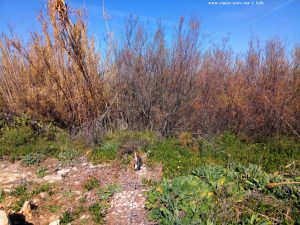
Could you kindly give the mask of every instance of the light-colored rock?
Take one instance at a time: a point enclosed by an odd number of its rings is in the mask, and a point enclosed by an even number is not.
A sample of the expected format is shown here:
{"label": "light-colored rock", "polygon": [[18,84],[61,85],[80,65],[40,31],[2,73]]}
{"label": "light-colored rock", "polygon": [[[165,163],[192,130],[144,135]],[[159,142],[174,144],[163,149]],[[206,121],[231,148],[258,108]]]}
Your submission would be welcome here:
{"label": "light-colored rock", "polygon": [[79,218],[82,220],[86,219],[90,217],[89,215],[83,215]]}
{"label": "light-colored rock", "polygon": [[67,168],[69,169],[62,169],[57,172],[57,174],[63,177],[67,175],[67,173],[69,173],[71,169]]}
{"label": "light-colored rock", "polygon": [[1,209],[0,210],[0,225],[9,225],[11,224],[9,220],[8,216],[5,210]]}
{"label": "light-colored rock", "polygon": [[97,166],[99,165],[94,165],[91,163],[89,163],[89,168],[92,169],[99,167]]}
{"label": "light-colored rock", "polygon": [[42,192],[39,194],[42,199],[44,199],[48,197],[48,193],[46,192]]}
{"label": "light-colored rock", "polygon": [[74,171],[78,171],[78,168],[77,167],[73,167],[72,170]]}
{"label": "light-colored rock", "polygon": [[43,180],[44,180],[50,183],[54,183],[59,181],[62,180],[62,176],[58,174],[51,174],[53,175],[48,175],[44,177],[43,176]]}
{"label": "light-colored rock", "polygon": [[30,201],[25,201],[20,211],[20,213],[24,215],[26,218],[27,219],[29,220],[32,219],[32,212],[31,205]]}
{"label": "light-colored rock", "polygon": [[60,225],[60,220],[54,220],[56,221],[52,221],[49,225]]}

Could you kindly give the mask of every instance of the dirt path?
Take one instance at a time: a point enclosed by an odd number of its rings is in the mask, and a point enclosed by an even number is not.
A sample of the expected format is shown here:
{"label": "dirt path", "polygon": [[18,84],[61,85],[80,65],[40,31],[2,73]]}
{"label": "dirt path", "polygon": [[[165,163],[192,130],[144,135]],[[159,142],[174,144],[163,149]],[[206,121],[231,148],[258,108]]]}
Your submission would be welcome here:
{"label": "dirt path", "polygon": [[[144,166],[137,173],[130,165],[110,164],[103,164],[95,166],[88,162],[85,156],[70,164],[63,164],[55,159],[48,159],[39,165],[25,167],[19,162],[12,163],[4,160],[0,160],[0,189],[8,193],[23,184],[47,184],[51,185],[51,193],[41,192],[32,199],[25,199],[36,202],[37,207],[34,211],[32,218],[25,221],[37,225],[47,225],[51,222],[59,219],[62,213],[66,211],[73,211],[80,208],[84,208],[76,220],[70,224],[96,224],[92,219],[87,208],[97,202],[99,198],[96,190],[87,191],[83,189],[83,184],[92,177],[96,178],[99,182],[100,188],[112,184],[120,186],[120,191],[116,193],[111,197],[110,202],[111,207],[109,208],[105,217],[105,224],[113,225],[134,224],[151,224],[147,219],[147,213],[144,207],[145,198],[142,193],[148,189],[142,182],[143,178],[159,180],[161,176],[161,168],[151,169]],[[4,208],[10,213],[14,213],[11,210],[19,197],[7,196],[2,204]],[[46,171],[42,176],[37,173],[42,168]]]}
{"label": "dirt path", "polygon": [[143,179],[154,180],[160,179],[161,173],[160,169],[154,171],[143,165],[140,171],[135,172],[132,169],[128,171],[128,173],[120,179],[122,183],[122,187],[123,191],[116,193],[112,198],[111,203],[111,207],[108,212],[106,216],[106,220],[107,224],[112,225],[125,225],[129,224],[136,225],[145,225],[154,224],[147,219],[147,212],[144,208],[145,201],[144,192],[147,191],[147,187],[142,183]]}

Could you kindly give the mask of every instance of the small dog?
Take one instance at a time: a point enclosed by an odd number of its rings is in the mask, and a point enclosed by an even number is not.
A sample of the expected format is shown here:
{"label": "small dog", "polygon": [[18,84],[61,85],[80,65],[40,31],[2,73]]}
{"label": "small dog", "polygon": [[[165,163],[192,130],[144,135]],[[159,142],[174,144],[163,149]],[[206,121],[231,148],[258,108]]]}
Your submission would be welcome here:
{"label": "small dog", "polygon": [[138,152],[134,152],[134,161],[135,159],[134,166],[134,170],[137,171],[141,169],[142,163],[142,158],[136,153]]}

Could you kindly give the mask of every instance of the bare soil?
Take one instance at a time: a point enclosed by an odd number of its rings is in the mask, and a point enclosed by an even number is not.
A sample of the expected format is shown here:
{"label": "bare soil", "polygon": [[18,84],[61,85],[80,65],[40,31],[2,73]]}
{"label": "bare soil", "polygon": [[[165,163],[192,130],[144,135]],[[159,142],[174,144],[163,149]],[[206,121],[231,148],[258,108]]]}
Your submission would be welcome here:
{"label": "bare soil", "polygon": [[[6,194],[5,200],[1,205],[11,216],[19,212],[13,212],[13,207],[19,199],[8,194],[20,185],[25,184],[31,185],[36,184],[44,184],[48,183],[52,187],[50,195],[48,192],[42,192],[27,200],[32,202],[36,206],[33,210],[33,215],[31,219],[26,218],[27,224],[44,225],[59,219],[63,211],[74,211],[80,207],[79,215],[71,224],[97,224],[93,220],[88,208],[100,199],[95,189],[88,191],[83,188],[84,184],[92,177],[99,181],[100,187],[104,187],[111,184],[119,185],[120,189],[109,199],[111,207],[107,210],[105,218],[105,224],[114,224],[118,225],[129,224],[154,224],[147,219],[147,212],[144,208],[145,197],[143,193],[149,188],[143,182],[144,179],[151,180],[160,180],[162,172],[161,167],[153,168],[149,168],[144,165],[140,171],[134,171],[132,165],[125,165],[118,162],[114,162],[107,164],[94,165],[89,162],[86,157],[82,157],[71,163],[67,163],[63,164],[56,159],[50,158],[46,160],[39,165],[27,166],[22,165],[19,161],[13,163],[5,160],[0,160],[0,187]],[[42,168],[46,171],[41,175],[36,172]]]}

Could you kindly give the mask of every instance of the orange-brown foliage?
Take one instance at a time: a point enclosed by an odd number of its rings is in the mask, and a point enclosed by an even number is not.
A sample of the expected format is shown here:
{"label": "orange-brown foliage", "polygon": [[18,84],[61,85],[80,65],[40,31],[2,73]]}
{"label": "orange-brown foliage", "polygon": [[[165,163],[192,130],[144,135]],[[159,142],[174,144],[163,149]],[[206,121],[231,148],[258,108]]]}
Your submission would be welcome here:
{"label": "orange-brown foliage", "polygon": [[[222,46],[214,45],[204,51],[201,46],[199,21],[192,19],[187,26],[181,18],[170,46],[166,40],[164,28],[159,23],[155,32],[150,32],[138,19],[129,17],[125,25],[123,36],[110,51],[115,53],[105,68],[101,68],[100,56],[95,49],[94,40],[88,37],[85,22],[80,11],[72,11],[60,0],[50,0],[48,6],[49,18],[39,17],[43,28],[43,34],[33,33],[30,44],[25,46],[15,35],[11,38],[4,34],[0,41],[0,93],[2,105],[8,111],[20,114],[24,112],[37,118],[53,120],[69,128],[79,127],[83,130],[95,133],[124,124],[131,129],[155,129],[166,135],[184,131],[206,134],[210,134],[229,129],[250,135],[267,135],[289,133],[299,133],[300,127],[300,48],[296,46],[292,53],[287,53],[284,45],[278,38],[271,39],[263,46],[253,38],[249,41],[249,49],[245,55],[237,55],[227,45],[225,40]],[[76,15],[73,22],[70,18],[71,14]]]}

